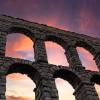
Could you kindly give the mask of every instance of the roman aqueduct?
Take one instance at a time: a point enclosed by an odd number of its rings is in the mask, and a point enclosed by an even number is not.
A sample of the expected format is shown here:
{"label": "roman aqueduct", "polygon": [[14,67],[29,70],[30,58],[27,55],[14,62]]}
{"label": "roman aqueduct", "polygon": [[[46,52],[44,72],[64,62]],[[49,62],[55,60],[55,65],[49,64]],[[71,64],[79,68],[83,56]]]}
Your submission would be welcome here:
{"label": "roman aqueduct", "polygon": [[[83,47],[89,51],[91,52],[97,65],[99,70],[100,70],[100,39],[95,38],[84,35],[62,30],[45,25],[31,22],[25,20],[4,15],[1,15],[0,18],[0,100],[4,100],[6,99],[5,95],[6,87],[6,75],[17,72],[19,73],[26,74],[35,82],[36,86],[35,90],[34,88],[35,94],[35,99],[38,100],[58,100],[58,93],[55,84],[55,78],[61,78],[69,82],[75,90],[74,94],[76,99],[77,100],[99,100],[99,98],[94,87],[95,83],[100,85],[100,71],[94,71],[86,70],[82,65],[77,52],[76,47],[78,46]],[[22,33],[28,37],[33,41],[34,41],[34,47],[35,61],[30,61],[22,59],[14,58],[5,56],[5,52],[6,40],[7,35],[11,33],[18,33],[18,32]],[[65,54],[67,58],[69,63],[69,67],[57,66],[58,65],[49,64],[48,61],[44,42],[46,41],[51,41],[55,42],[63,47],[65,51]]]}

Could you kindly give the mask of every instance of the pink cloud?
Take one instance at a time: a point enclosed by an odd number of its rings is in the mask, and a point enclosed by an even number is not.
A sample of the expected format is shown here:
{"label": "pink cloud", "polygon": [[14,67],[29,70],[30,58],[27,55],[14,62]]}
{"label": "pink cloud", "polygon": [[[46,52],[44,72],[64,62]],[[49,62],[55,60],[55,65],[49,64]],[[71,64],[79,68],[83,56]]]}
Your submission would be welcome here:
{"label": "pink cloud", "polygon": [[[95,30],[99,30],[100,29],[100,25],[98,17],[97,19],[93,11],[86,7],[87,6],[86,2],[82,1],[84,2],[81,8],[80,9],[79,14],[78,12],[79,16],[78,20],[79,26],[79,31],[82,33],[87,33],[92,35],[97,33],[98,31],[97,32]],[[94,6],[95,5],[95,1],[91,1],[94,2]],[[96,33],[94,33],[92,32],[96,32]],[[89,4],[89,6],[90,6],[90,5]]]}
{"label": "pink cloud", "polygon": [[[66,8],[65,9],[63,5],[63,1],[62,3],[61,0],[56,0],[56,2],[50,3],[49,1],[49,5],[46,5],[46,7],[50,5],[51,3],[51,7],[50,10],[47,10],[46,8],[46,12],[44,6],[41,6],[43,1],[40,3],[39,1],[41,0],[29,0],[34,2],[30,2],[26,0],[11,0],[11,2],[8,1],[10,0],[8,0],[4,3],[6,3],[3,9],[7,9],[5,11],[9,14],[10,12],[10,14],[18,17],[19,16],[24,17],[24,18],[34,22],[34,21],[37,22],[46,24],[52,26],[58,27],[58,28],[70,30],[72,26],[69,25],[72,23],[73,26],[77,26],[76,23],[74,23],[68,20],[67,18],[73,16],[74,19],[78,19],[75,16],[75,15],[77,12],[75,14],[71,14],[70,16],[70,10]],[[20,58],[26,58],[31,57],[32,53],[27,53],[29,54],[25,56],[16,52],[23,51],[21,52],[25,51],[29,52],[33,51],[32,45],[27,39],[22,36],[23,37],[18,38],[18,41],[9,42],[9,43],[7,46],[7,48],[6,55],[9,56]],[[93,33],[94,26],[97,28],[95,29],[100,29],[100,25],[99,21],[95,18],[94,19],[93,14],[89,14],[91,13],[86,9],[88,7],[83,7],[84,9],[78,8],[81,9],[80,12],[78,11],[80,18],[78,18],[79,26],[77,30],[78,30],[81,32],[85,32],[89,33],[91,32]],[[49,43],[45,46],[47,46],[47,49],[49,61],[50,63],[64,65],[68,65],[67,60],[66,62],[66,57],[65,57],[63,49],[56,45],[54,45]],[[83,55],[83,61],[85,66],[87,66],[87,69],[93,70],[97,70],[96,67],[94,60],[93,62],[93,57],[87,52],[80,48],[79,53],[80,51],[80,55]],[[62,91],[69,90],[71,89],[69,88],[66,89],[66,83],[65,86],[62,80],[60,80],[59,81],[61,86],[58,85],[58,87],[60,87],[62,93],[61,94],[60,100],[66,100],[64,99],[71,95],[68,94],[67,96],[66,93],[67,92],[63,93]],[[23,97],[7,96],[7,100],[31,100],[32,98]],[[22,80],[22,79],[21,75],[15,75],[15,74],[8,77],[12,79],[13,80]],[[91,1],[89,2],[94,2],[93,4],[97,1]],[[84,2],[85,1],[86,3],[86,0],[82,1]],[[75,10],[74,8],[72,12]],[[70,98],[69,99],[70,100],[73,98]],[[81,3],[82,5],[84,4],[82,3]],[[26,79],[26,77],[23,78]],[[42,10],[40,9],[43,8]],[[74,27],[73,30],[74,32]],[[62,9],[63,7],[64,9]],[[66,15],[67,13],[67,17]],[[65,10],[66,9],[68,10]],[[69,26],[71,27],[68,27]]]}
{"label": "pink cloud", "polygon": [[[57,49],[61,48],[64,49],[62,47],[56,43],[54,42],[49,41],[45,42],[45,45],[47,49]],[[63,50],[63,51],[64,51],[65,50]]]}
{"label": "pink cloud", "polygon": [[85,49],[81,47],[77,47],[77,50],[80,58],[83,66],[87,68],[85,69],[96,71],[98,71],[98,68],[94,60],[92,59],[94,58],[92,54],[90,52]]}
{"label": "pink cloud", "polygon": [[69,65],[67,61],[66,57],[64,53],[64,49],[59,45],[55,43],[51,42],[47,42],[45,43],[46,45],[46,49],[49,63],[53,64],[60,65],[68,66]]}

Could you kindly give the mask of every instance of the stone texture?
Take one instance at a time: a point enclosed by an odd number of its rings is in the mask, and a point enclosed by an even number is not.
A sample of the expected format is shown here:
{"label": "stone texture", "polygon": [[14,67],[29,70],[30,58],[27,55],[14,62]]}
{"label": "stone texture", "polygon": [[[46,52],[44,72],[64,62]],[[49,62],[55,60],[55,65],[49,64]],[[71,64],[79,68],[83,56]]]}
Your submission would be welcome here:
{"label": "stone texture", "polygon": [[[99,70],[100,70],[100,39],[99,39],[76,33],[62,30],[45,25],[31,22],[25,20],[4,15],[1,15],[0,18],[0,100],[5,100],[6,82],[6,75],[16,72],[24,74],[26,74],[35,82],[36,86],[35,90],[34,88],[35,94],[35,100],[59,100],[58,97],[58,92],[55,85],[55,78],[61,78],[67,81],[72,85],[75,90],[74,94],[76,98],[76,100],[99,100],[99,99],[94,87],[94,83],[96,83],[100,84],[99,79],[100,75],[100,71],[98,72],[90,71],[85,69],[82,65],[77,52],[76,47],[78,46],[83,47],[90,51],[93,55]],[[35,58],[35,62],[22,59],[7,57],[5,55],[6,38],[8,34],[12,33],[15,32],[20,32],[28,37],[33,41],[35,41],[34,48]],[[57,43],[62,46],[65,50],[65,54],[67,58],[69,63],[69,67],[62,66],[58,66],[51,64],[48,63],[48,61],[44,42],[47,41],[52,41]]]}

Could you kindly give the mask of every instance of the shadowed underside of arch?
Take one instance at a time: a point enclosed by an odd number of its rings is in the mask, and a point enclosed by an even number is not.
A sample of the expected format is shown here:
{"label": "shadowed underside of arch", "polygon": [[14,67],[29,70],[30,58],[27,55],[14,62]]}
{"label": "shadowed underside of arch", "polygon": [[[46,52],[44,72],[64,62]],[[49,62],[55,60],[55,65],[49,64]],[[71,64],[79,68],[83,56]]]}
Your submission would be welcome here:
{"label": "shadowed underside of arch", "polygon": [[31,39],[32,41],[34,37],[34,34],[30,31],[32,30],[19,26],[12,26],[7,29],[8,34],[16,33],[20,33],[25,35]]}
{"label": "shadowed underside of arch", "polygon": [[36,79],[34,80],[35,75],[40,76],[39,72],[31,66],[27,64],[15,63],[16,64],[12,64],[11,67],[10,65],[8,70],[6,74],[7,75],[13,73],[19,73],[28,75],[35,83],[38,79],[38,77],[36,81]]}
{"label": "shadowed underside of arch", "polygon": [[87,42],[81,41],[77,41],[76,43],[76,47],[82,47],[88,50],[91,54],[95,55],[95,50],[91,44]]}
{"label": "shadowed underside of arch", "polygon": [[67,45],[65,41],[61,38],[58,36],[58,38],[55,34],[53,35],[46,35],[45,40],[46,41],[50,41],[54,42],[58,44],[62,47],[63,47],[64,50],[66,45]]}
{"label": "shadowed underside of arch", "polygon": [[61,78],[67,81],[71,84],[74,89],[75,89],[77,85],[75,84],[79,84],[81,81],[81,80],[75,73],[68,70],[62,69],[61,70],[57,70],[54,74],[54,78]]}
{"label": "shadowed underside of arch", "polygon": [[95,83],[100,85],[100,75],[93,75],[91,79],[91,81]]}

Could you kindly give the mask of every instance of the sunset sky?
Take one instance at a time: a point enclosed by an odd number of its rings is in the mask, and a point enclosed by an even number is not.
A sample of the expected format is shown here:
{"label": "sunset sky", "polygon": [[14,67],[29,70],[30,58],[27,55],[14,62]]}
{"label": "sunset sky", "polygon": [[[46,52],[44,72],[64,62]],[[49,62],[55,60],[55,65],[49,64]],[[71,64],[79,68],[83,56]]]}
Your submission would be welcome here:
{"label": "sunset sky", "polygon": [[[49,25],[49,26],[53,26],[62,29],[76,32],[78,33],[87,35],[100,38],[100,0],[0,0],[0,14],[5,14],[11,16],[22,18],[33,22],[36,22]],[[7,89],[6,93],[7,97],[7,100],[34,100],[34,93],[32,93],[35,86],[34,82],[29,78],[25,75],[17,74],[14,73],[7,76]],[[10,35],[7,37],[6,54],[8,56],[22,58],[30,60],[34,60],[33,44],[30,39],[23,35],[17,34],[16,35],[12,34],[14,35]],[[55,43],[50,42],[46,42],[46,48],[48,55],[49,63],[52,63],[57,65],[61,65],[68,66],[67,60],[65,59],[64,50],[60,46]],[[65,100],[66,97],[69,100],[75,100],[75,98],[71,95],[74,91],[74,89],[70,86],[68,82],[61,79],[56,79],[56,85],[59,92],[60,100]],[[93,62],[93,57],[89,52],[82,48],[77,47],[77,50],[82,61],[84,66],[88,69],[94,70],[98,70],[96,65],[94,61]],[[99,92],[100,94],[100,88],[98,85],[97,87]],[[20,42],[20,45],[17,43]]]}

